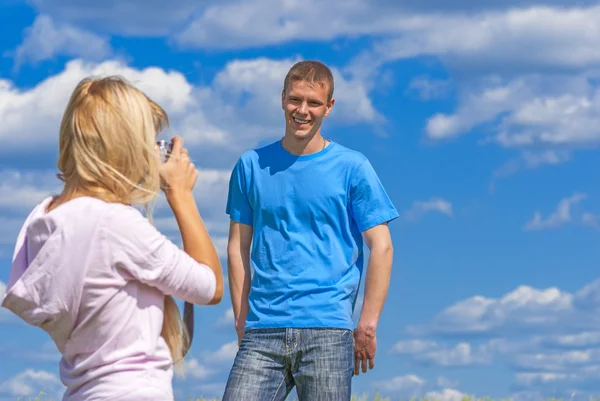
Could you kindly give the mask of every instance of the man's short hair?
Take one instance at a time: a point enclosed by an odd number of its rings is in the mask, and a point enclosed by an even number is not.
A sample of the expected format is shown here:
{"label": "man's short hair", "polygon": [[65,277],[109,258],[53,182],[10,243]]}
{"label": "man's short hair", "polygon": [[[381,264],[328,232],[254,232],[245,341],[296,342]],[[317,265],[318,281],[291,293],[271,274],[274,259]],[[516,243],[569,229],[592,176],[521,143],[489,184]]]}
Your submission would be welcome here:
{"label": "man's short hair", "polygon": [[283,92],[286,93],[292,82],[305,81],[314,84],[326,84],[328,88],[328,96],[327,101],[329,102],[333,98],[334,86],[334,79],[330,69],[325,64],[318,61],[310,60],[298,62],[291,67],[285,78]]}

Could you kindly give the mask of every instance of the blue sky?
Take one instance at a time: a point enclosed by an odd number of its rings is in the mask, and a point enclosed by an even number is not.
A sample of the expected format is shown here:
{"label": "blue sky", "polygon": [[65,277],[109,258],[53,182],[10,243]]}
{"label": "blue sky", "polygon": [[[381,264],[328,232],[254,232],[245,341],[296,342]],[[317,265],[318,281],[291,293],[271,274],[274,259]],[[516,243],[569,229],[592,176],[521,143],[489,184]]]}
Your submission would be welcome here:
{"label": "blue sky", "polygon": [[[597,151],[600,140],[600,5],[597,1],[533,0],[472,1],[338,0],[294,0],[160,1],[106,0],[92,5],[70,0],[6,0],[0,3],[0,282],[0,297],[8,277],[14,240],[26,214],[38,201],[60,189],[55,170],[59,117],[76,82],[87,75],[122,74],[166,108],[172,119],[171,134],[182,134],[201,173],[196,190],[200,210],[223,255],[228,227],[224,207],[229,171],[242,151],[281,138],[284,124],[279,102],[283,78],[289,67],[299,59],[318,59],[330,65],[336,76],[336,104],[322,131],[326,137],[364,153],[371,161],[402,216],[391,225],[395,254],[390,294],[378,329],[376,369],[353,380],[355,392],[399,397],[438,395],[450,401],[464,394],[530,400],[541,396],[586,397],[600,394],[600,282],[596,271],[600,260],[600,164]],[[0,311],[0,400],[36,395],[42,387],[52,396],[63,391],[57,375],[58,354],[44,333]],[[183,376],[173,382],[179,398],[221,395],[236,348],[229,300],[218,306],[197,308],[196,338]],[[162,201],[156,214],[158,227],[177,242],[176,224]]]}

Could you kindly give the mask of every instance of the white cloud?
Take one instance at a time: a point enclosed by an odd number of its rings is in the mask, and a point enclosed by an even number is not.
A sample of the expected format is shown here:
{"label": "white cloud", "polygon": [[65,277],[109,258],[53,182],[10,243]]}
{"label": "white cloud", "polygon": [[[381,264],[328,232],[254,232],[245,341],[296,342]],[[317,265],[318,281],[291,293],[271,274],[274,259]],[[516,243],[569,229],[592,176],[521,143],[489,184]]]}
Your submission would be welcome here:
{"label": "white cloud", "polygon": [[437,212],[445,215],[449,217],[453,217],[453,211],[452,204],[448,201],[442,198],[437,197],[433,197],[428,200],[424,201],[417,201],[413,202],[411,209],[405,213],[405,217],[409,220],[413,221],[417,220],[421,218],[425,215],[432,212]]}
{"label": "white cloud", "polygon": [[[192,21],[183,38],[195,46],[214,47],[240,47],[246,45],[261,45],[289,40],[327,40],[338,36],[362,34],[366,35],[405,32],[407,16],[427,16],[428,11],[438,18],[444,15],[456,16],[465,11],[470,15],[478,15],[487,10],[501,10],[517,7],[539,6],[539,0],[505,0],[490,2],[427,0],[416,2],[408,0],[357,0],[349,3],[342,0],[332,0],[326,4],[315,1],[305,1],[301,5],[312,11],[310,16],[303,12],[299,5],[293,1],[279,2],[272,0],[228,1],[207,0],[200,3],[189,0],[173,0],[167,4],[157,0],[149,0],[143,13],[139,11],[134,0],[109,0],[87,6],[71,0],[32,0],[32,4],[42,13],[51,15],[58,19],[97,29],[101,31],[128,36],[148,36],[167,35],[180,30],[188,22]],[[550,0],[550,4],[558,7],[574,5],[567,0]],[[581,0],[576,3],[582,6],[595,4],[595,0]],[[259,18],[262,24],[250,24]],[[214,39],[209,36],[209,32],[214,32]]]}
{"label": "white cloud", "polygon": [[[301,3],[290,1],[282,3],[277,0],[253,0],[219,3],[209,6],[180,33],[175,38],[179,45],[190,47],[213,48],[240,48],[278,44],[292,40],[331,40],[338,36],[348,34],[369,34],[389,31],[397,20],[398,14],[384,14],[380,7],[375,14],[367,2],[361,1],[348,2],[337,0],[331,0],[326,4],[313,0],[309,0]],[[309,8],[312,13],[303,12]],[[261,24],[255,24],[258,19]]]}
{"label": "white cloud", "polygon": [[[541,66],[581,67],[600,63],[600,52],[595,44],[600,38],[598,23],[600,19],[600,7],[565,8],[540,5],[528,7],[526,3],[517,4],[524,8],[503,9],[488,11],[486,6],[475,6],[481,11],[445,13],[440,11],[441,3],[431,8],[431,12],[414,10],[414,5],[384,1],[373,7],[368,1],[331,1],[326,4],[317,1],[281,3],[275,0],[255,0],[226,2],[209,5],[198,14],[184,31],[176,35],[176,41],[182,46],[208,48],[238,48],[271,45],[295,40],[328,41],[343,36],[378,35],[390,38],[384,40],[363,58],[364,62],[373,65],[397,59],[431,55],[440,57],[453,65],[463,64],[467,67],[507,68],[505,64],[510,63],[512,68],[535,68]],[[306,8],[313,10],[310,14],[302,12]],[[536,52],[529,51],[535,44]],[[256,24],[258,18],[262,23]]]}
{"label": "white cloud", "polygon": [[459,382],[455,380],[452,380],[442,376],[441,376],[436,379],[436,382],[437,386],[444,388],[449,387],[454,387],[458,386]]}
{"label": "white cloud", "polygon": [[[72,90],[81,79],[87,76],[121,75],[145,92],[167,110],[172,120],[172,129],[163,135],[180,134],[194,151],[191,156],[203,167],[211,167],[216,164],[229,166],[240,152],[256,145],[260,140],[281,137],[283,128],[282,114],[280,100],[285,73],[295,60],[273,60],[262,58],[253,60],[232,60],[217,75],[211,86],[197,87],[189,83],[183,73],[150,67],[139,70],[130,67],[119,61],[106,61],[99,64],[76,60],[69,62],[61,73],[48,78],[31,89],[22,90],[15,87],[10,81],[0,79],[0,118],[4,122],[0,128],[0,138],[6,145],[3,149],[15,150],[37,148],[57,147],[59,121]],[[336,76],[336,94],[337,102],[330,120],[338,124],[377,121],[380,117],[371,104],[365,84],[343,78],[339,71],[334,69]],[[214,152],[217,147],[221,153]]]}
{"label": "white cloud", "polygon": [[596,75],[587,73],[576,75],[545,75],[537,73],[511,79],[507,82],[499,77],[476,79],[461,85],[459,91],[458,105],[454,113],[448,114],[437,113],[429,119],[425,130],[428,138],[433,141],[452,138],[472,132],[476,128],[488,135],[481,143],[495,143],[505,148],[521,150],[522,154],[521,158],[508,164],[496,172],[496,176],[507,176],[522,168],[533,168],[543,165],[554,165],[563,163],[569,160],[574,150],[594,148],[600,145],[600,135],[598,115],[600,111],[600,87],[594,84]]}
{"label": "white cloud", "polygon": [[525,169],[532,169],[547,165],[558,165],[568,162],[571,158],[571,151],[567,150],[555,149],[550,150],[550,149],[538,151],[526,150],[522,151],[520,156],[507,162],[502,166],[496,169],[493,173],[494,178],[505,178],[516,173],[520,170]]}
{"label": "white cloud", "polygon": [[586,350],[552,351],[550,352],[546,351],[534,353],[529,353],[525,352],[515,357],[514,363],[519,369],[536,370],[543,370],[556,371],[565,370],[573,371],[575,367],[589,365],[593,363],[600,363],[600,349],[590,349]]}
{"label": "white cloud", "polygon": [[[281,93],[285,76],[290,67],[301,58],[278,60],[271,60],[264,57],[252,60],[235,60],[227,64],[225,68],[217,74],[213,86],[221,99],[227,99],[227,104],[241,99],[239,113],[241,118],[239,122],[245,124],[256,119],[267,122],[265,125],[276,125],[282,120],[281,107]],[[336,103],[330,116],[340,123],[350,123],[375,121],[380,117],[373,107],[367,92],[367,87],[359,81],[349,80],[341,74],[338,68],[331,67],[334,81]],[[252,96],[247,101],[243,101],[248,95]]]}
{"label": "white cloud", "polygon": [[23,225],[25,219],[19,219],[12,217],[8,217],[8,218],[0,216],[0,252],[2,252],[2,256],[8,256],[12,257],[13,253],[13,249],[18,235]]}
{"label": "white cloud", "polygon": [[[447,308],[435,317],[430,324],[423,326],[409,326],[408,331],[415,334],[420,333],[453,333],[458,334],[491,333],[511,329],[543,327],[549,327],[572,315],[574,307],[574,295],[561,291],[557,288],[551,288],[540,290],[527,286],[521,286],[500,298],[488,298],[481,296],[475,296],[459,302]],[[580,298],[581,291],[575,295]],[[593,294],[597,293],[595,288]]]}
{"label": "white cloud", "polygon": [[182,364],[178,365],[173,369],[177,377],[184,379],[191,377],[195,379],[203,379],[209,377],[215,373],[213,370],[200,363],[197,359],[191,358],[193,359],[186,359]]}
{"label": "white cloud", "polygon": [[141,70],[136,70],[116,61],[108,61],[100,64],[88,63],[81,60],[75,60],[68,63],[63,71],[57,75],[48,78],[31,89],[21,90],[8,81],[0,79],[0,118],[4,122],[0,127],[0,138],[7,146],[3,148],[14,152],[34,147],[40,149],[46,148],[51,145],[57,148],[59,122],[72,91],[78,82],[86,76],[111,75],[115,74],[124,76],[172,113],[182,112],[190,101],[190,94],[192,87],[179,72],[166,72],[161,69],[152,67]]}
{"label": "white cloud", "polygon": [[545,343],[552,346],[552,345],[560,347],[581,347],[600,346],[600,331],[587,331],[574,334],[569,334],[554,336],[546,339]]}
{"label": "white cloud", "polygon": [[433,350],[438,348],[440,346],[434,341],[426,341],[418,339],[414,339],[416,340],[401,341],[395,344],[392,349],[394,353],[407,354],[417,354]]}
{"label": "white cloud", "polygon": [[224,366],[230,366],[234,359],[238,349],[237,341],[238,340],[223,344],[220,348],[214,351],[210,351],[201,353],[201,358],[194,358],[186,359],[183,364],[178,365],[175,370],[176,375],[180,378],[185,379],[189,378],[204,379],[213,375]]}
{"label": "white cloud", "polygon": [[88,31],[66,24],[58,24],[46,15],[38,15],[32,26],[26,29],[24,40],[14,52],[16,66],[29,62],[33,63],[52,58],[57,55],[64,55],[72,57],[79,57],[90,60],[98,60],[110,56],[112,51],[108,38],[100,36]]}
{"label": "white cloud", "polygon": [[377,389],[380,389],[386,391],[401,392],[404,394],[409,394],[413,395],[418,396],[426,382],[425,380],[415,375],[411,374],[412,375],[398,376],[388,380],[377,381],[373,382],[373,386]]}
{"label": "white cloud", "polygon": [[[547,67],[578,69],[600,65],[600,52],[594,44],[600,37],[600,6],[567,8],[537,5],[535,6],[465,14],[458,13],[404,14],[395,18],[395,37],[381,41],[377,46],[360,60],[365,62],[369,59],[374,63],[424,56],[437,56],[453,68],[492,71],[534,71]],[[530,51],[534,45],[537,51]]]}
{"label": "white cloud", "polygon": [[223,364],[228,364],[232,363],[237,353],[239,347],[238,346],[237,340],[224,344],[216,351],[207,353],[204,357],[204,359],[212,364],[214,363]]}
{"label": "white cloud", "polygon": [[585,225],[593,228],[600,229],[600,217],[594,214],[590,213],[583,213],[581,217],[582,223]]}
{"label": "white cloud", "polygon": [[53,194],[59,193],[62,187],[62,183],[56,176],[55,172],[45,170],[39,171],[20,171],[19,170],[0,170],[0,210],[4,210],[23,214],[28,213],[31,209],[45,198]]}
{"label": "white cloud", "polygon": [[32,396],[36,396],[43,390],[44,394],[54,396],[60,399],[62,395],[60,393],[64,388],[58,377],[55,374],[44,371],[40,371],[31,369],[27,369],[19,374],[1,383],[0,384],[0,394],[4,393],[15,397]]}
{"label": "white cloud", "polygon": [[233,328],[234,322],[234,312],[232,307],[228,308],[223,314],[217,321],[215,324],[218,327],[222,327]]}
{"label": "white cloud", "polygon": [[575,374],[560,373],[542,372],[526,372],[522,373],[517,373],[515,376],[515,380],[517,384],[529,387],[536,385],[549,385],[556,384],[556,382],[569,381],[576,381],[580,378]]}
{"label": "white cloud", "polygon": [[450,348],[432,341],[414,340],[400,341],[393,346],[392,351],[397,354],[411,355],[414,360],[438,366],[464,366],[488,364],[491,363],[491,355],[485,347],[474,348],[471,344],[464,342],[459,343]]}
{"label": "white cloud", "polygon": [[[598,384],[600,377],[600,319],[597,314],[600,309],[600,278],[572,293],[553,288],[541,290],[523,286],[499,298],[473,297],[457,303],[444,310],[425,325],[407,327],[407,331],[419,337],[398,342],[392,349],[392,353],[409,355],[413,361],[445,366],[467,365],[471,363],[493,363],[496,368],[505,362],[514,375],[514,388],[520,391],[518,399],[527,399],[527,395],[535,393],[541,396],[569,396],[573,389],[600,391]],[[449,345],[443,340],[455,339],[469,337],[474,341]],[[442,383],[440,387],[451,388],[456,386],[450,383]],[[435,336],[439,341],[430,340],[429,336]]]}
{"label": "white cloud", "polygon": [[167,2],[160,0],[149,0],[144,3],[144,9],[140,11],[139,4],[136,0],[109,0],[85,4],[78,1],[68,0],[32,0],[31,4],[37,8],[40,13],[50,15],[57,20],[69,22],[81,26],[89,27],[106,33],[130,36],[162,36],[167,35],[175,29],[183,24],[195,13],[203,8],[202,3],[189,0],[174,0]]}
{"label": "white cloud", "polygon": [[[229,181],[231,173],[230,169],[224,170],[201,168],[197,168],[198,172],[198,178],[195,186],[193,192],[195,198],[200,212],[204,218],[208,217],[212,220],[217,219],[221,219],[220,223],[226,222],[225,213],[225,205],[227,198]],[[170,209],[163,194],[161,193],[156,202],[155,209],[158,213]],[[166,226],[176,227],[175,223],[165,223]]]}
{"label": "white cloud", "polygon": [[461,401],[469,397],[468,395],[456,390],[450,388],[446,388],[441,391],[434,391],[426,393],[425,398],[431,401]]}
{"label": "white cloud", "polygon": [[540,230],[559,227],[572,221],[571,208],[587,198],[587,195],[582,193],[574,193],[571,197],[563,199],[559,202],[556,210],[545,219],[544,219],[539,211],[535,212],[531,220],[525,224],[525,230]]}
{"label": "white cloud", "polygon": [[449,81],[436,79],[429,79],[425,77],[416,77],[409,83],[407,91],[409,93],[416,92],[421,100],[429,100],[445,98],[450,90],[451,85]]}
{"label": "white cloud", "polygon": [[[4,323],[14,319],[14,315],[11,314],[7,309],[3,308],[0,307],[0,323]],[[3,300],[6,293],[7,286],[5,282],[0,281],[0,304],[1,304]]]}

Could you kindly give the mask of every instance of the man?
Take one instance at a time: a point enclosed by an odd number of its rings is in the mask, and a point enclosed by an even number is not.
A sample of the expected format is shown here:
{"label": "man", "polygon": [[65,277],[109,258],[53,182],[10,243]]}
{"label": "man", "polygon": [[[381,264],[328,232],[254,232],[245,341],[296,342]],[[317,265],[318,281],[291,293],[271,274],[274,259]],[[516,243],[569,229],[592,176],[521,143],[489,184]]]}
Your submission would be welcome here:
{"label": "man", "polygon": [[[352,376],[373,368],[376,348],[376,329],[388,290],[393,254],[388,222],[399,216],[368,160],[360,153],[324,138],[321,132],[322,122],[330,113],[335,102],[333,97],[334,81],[329,68],[320,62],[302,61],[292,66],[285,79],[282,94],[282,106],[285,118],[285,134],[281,141],[242,154],[232,173],[226,210],[231,219],[228,248],[230,291],[238,340],[240,345],[226,387],[223,401],[283,401],[295,386],[301,401],[350,401]],[[363,239],[370,249],[363,306],[358,325],[354,331],[352,316],[363,268]]]}

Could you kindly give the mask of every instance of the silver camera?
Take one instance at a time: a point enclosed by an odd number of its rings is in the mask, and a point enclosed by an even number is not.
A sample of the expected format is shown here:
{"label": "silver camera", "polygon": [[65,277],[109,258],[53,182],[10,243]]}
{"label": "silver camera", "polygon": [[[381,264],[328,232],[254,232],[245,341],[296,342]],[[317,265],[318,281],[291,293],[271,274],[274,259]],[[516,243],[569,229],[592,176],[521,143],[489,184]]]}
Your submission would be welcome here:
{"label": "silver camera", "polygon": [[158,147],[160,152],[161,160],[163,163],[167,161],[171,153],[172,149],[172,143],[169,141],[165,140],[161,140],[156,143]]}

